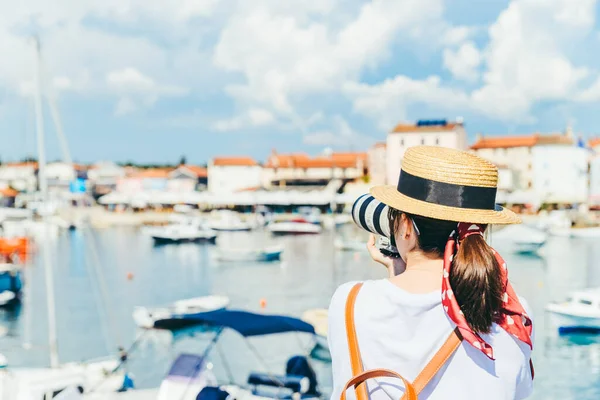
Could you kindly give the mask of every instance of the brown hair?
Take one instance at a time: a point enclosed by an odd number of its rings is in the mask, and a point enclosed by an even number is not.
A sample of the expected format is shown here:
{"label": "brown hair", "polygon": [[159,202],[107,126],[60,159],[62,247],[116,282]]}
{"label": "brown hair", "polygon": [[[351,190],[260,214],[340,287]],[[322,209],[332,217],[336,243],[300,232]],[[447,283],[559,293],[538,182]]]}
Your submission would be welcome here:
{"label": "brown hair", "polygon": [[[471,235],[462,240],[452,262],[451,273],[449,279],[453,292],[469,326],[477,333],[489,333],[492,323],[501,321],[503,315],[501,311],[502,303],[502,281],[500,267],[491,248],[481,235]],[[458,227],[456,222],[435,219],[404,213],[410,219],[414,221],[420,233],[417,237],[417,243],[420,250],[428,256],[435,258],[443,258],[446,244],[451,233]],[[388,215],[391,232],[396,232],[401,220],[402,212],[391,208]]]}

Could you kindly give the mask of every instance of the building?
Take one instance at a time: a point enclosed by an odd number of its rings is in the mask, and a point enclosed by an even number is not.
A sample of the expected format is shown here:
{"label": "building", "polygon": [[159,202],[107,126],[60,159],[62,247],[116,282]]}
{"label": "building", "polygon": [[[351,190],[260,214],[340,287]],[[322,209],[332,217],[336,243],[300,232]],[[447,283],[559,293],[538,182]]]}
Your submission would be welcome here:
{"label": "building", "polygon": [[208,164],[208,190],[212,193],[232,193],[247,189],[260,187],[262,183],[262,168],[257,161],[249,157],[216,157]]}
{"label": "building", "polygon": [[264,187],[307,186],[326,186],[333,180],[339,180],[344,183],[364,178],[368,173],[367,154],[359,152],[333,152],[316,157],[310,157],[305,154],[280,154],[273,152],[264,166],[262,183]]}
{"label": "building", "polygon": [[458,120],[454,122],[449,122],[445,120],[420,120],[413,124],[399,124],[387,135],[386,152],[386,174],[387,184],[393,185],[397,184],[404,154],[407,148],[422,145],[439,146],[463,150],[467,148],[466,134],[462,120]]}
{"label": "building", "polygon": [[34,192],[37,188],[37,172],[38,166],[37,162],[25,162],[23,163],[12,163],[2,164],[0,167],[0,184],[4,187],[10,187],[20,192]]}
{"label": "building", "polygon": [[88,177],[92,191],[92,195],[96,198],[116,190],[118,180],[126,176],[125,168],[122,167],[113,162],[107,161],[99,162],[91,166],[88,171]]}
{"label": "building", "polygon": [[[476,142],[471,146],[471,150],[480,156],[499,166],[499,198],[500,202],[542,204],[542,203],[565,204],[579,203],[587,200],[587,165],[588,161],[587,150],[577,145],[571,133],[544,134],[536,133],[528,135],[493,137],[486,137],[478,135]],[[510,172],[500,173],[501,169],[509,169]]]}
{"label": "building", "polygon": [[168,175],[167,190],[173,192],[192,192],[198,190],[206,190],[208,183],[208,172],[207,168],[191,165],[181,165],[172,171]]}
{"label": "building", "polygon": [[63,162],[53,162],[46,165],[44,171],[46,178],[49,192],[69,192],[71,183],[75,181],[78,177],[78,172],[74,164]]}
{"label": "building", "polygon": [[159,192],[167,190],[168,176],[172,169],[158,168],[146,168],[148,169],[132,170],[122,178],[117,179],[117,184],[116,191],[121,193],[132,194],[149,191]]}
{"label": "building", "polygon": [[382,185],[386,184],[386,173],[387,147],[385,142],[379,142],[372,146],[368,151],[367,155],[367,159],[369,178],[369,183],[372,185]]}

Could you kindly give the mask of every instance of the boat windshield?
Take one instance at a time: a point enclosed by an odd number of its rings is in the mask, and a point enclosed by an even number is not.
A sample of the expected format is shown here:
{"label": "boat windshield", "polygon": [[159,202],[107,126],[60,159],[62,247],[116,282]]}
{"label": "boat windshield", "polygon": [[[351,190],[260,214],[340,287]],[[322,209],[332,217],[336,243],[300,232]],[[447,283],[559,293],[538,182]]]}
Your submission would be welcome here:
{"label": "boat windshield", "polygon": [[591,300],[587,299],[579,299],[579,303],[585,305],[591,306],[594,303]]}

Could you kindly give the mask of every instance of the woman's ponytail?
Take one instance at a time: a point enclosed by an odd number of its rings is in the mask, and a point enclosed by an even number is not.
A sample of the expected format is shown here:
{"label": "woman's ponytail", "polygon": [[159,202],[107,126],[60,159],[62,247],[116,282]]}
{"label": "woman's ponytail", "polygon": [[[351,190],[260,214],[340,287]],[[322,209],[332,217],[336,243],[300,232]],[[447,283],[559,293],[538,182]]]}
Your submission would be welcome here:
{"label": "woman's ponytail", "polygon": [[453,292],[469,326],[477,333],[489,333],[493,322],[501,322],[503,314],[501,313],[503,288],[500,266],[491,248],[481,235],[469,235],[462,240],[454,257],[449,279]]}

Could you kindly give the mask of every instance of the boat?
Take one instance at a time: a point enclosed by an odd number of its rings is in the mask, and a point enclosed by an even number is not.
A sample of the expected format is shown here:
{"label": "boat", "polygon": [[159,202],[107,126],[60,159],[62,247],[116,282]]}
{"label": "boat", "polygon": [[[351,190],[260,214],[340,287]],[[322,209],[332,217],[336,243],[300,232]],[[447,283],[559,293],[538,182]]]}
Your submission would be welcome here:
{"label": "boat", "polygon": [[523,225],[511,225],[503,228],[496,232],[493,232],[491,237],[494,242],[497,241],[510,247],[512,251],[517,254],[528,255],[537,255],[539,250],[544,246],[549,236],[544,232],[534,227]]}
{"label": "boat", "polygon": [[316,207],[309,207],[306,206],[302,207],[298,207],[297,211],[301,218],[305,220],[309,223],[320,225],[321,221],[321,215],[322,213],[320,209]]}
{"label": "boat", "polygon": [[[276,334],[294,332],[315,335],[315,329],[311,324],[296,318],[286,316],[259,314],[238,310],[222,310],[213,312],[204,313],[185,318],[188,329],[202,326],[202,332],[211,334],[210,341],[202,354],[181,354],[174,361],[167,376],[161,383],[157,398],[159,400],[179,399],[184,400],[232,398],[252,400],[267,399],[301,399],[316,399],[321,397],[315,373],[306,357],[301,354],[288,358],[283,375],[266,372],[250,372],[245,385],[239,385],[230,381],[224,385],[219,385],[212,371],[212,364],[206,361],[212,349],[215,348],[222,333],[227,329],[235,331],[249,342],[249,338]],[[163,320],[156,323],[166,329],[173,329],[173,321]],[[177,329],[185,327],[178,325]]]}
{"label": "boat", "polygon": [[181,317],[209,311],[213,311],[225,309],[229,304],[229,298],[225,296],[216,296],[212,295],[176,301],[170,306],[157,308],[135,307],[133,314],[133,318],[138,327],[148,329],[154,328],[155,321],[163,319],[173,318],[176,316]]}
{"label": "boat", "polygon": [[237,213],[229,210],[218,210],[211,213],[212,220],[209,224],[210,228],[216,231],[226,231],[230,232],[249,231],[253,228],[251,224],[242,220]]}
{"label": "boat", "polygon": [[600,332],[600,288],[594,288],[572,292],[568,297],[566,301],[559,303],[550,303],[545,307],[550,316],[550,320],[554,328],[558,329],[558,333],[568,333],[574,331],[589,331]]}
{"label": "boat", "polygon": [[321,226],[311,223],[306,220],[302,218],[297,218],[290,221],[275,222],[268,225],[267,228],[268,231],[274,234],[280,235],[291,234],[316,234],[321,233],[322,229]]}
{"label": "boat", "polygon": [[[114,358],[76,363],[60,363],[58,349],[56,312],[54,290],[54,278],[51,263],[52,258],[48,248],[49,244],[49,231],[45,229],[41,231],[40,251],[44,266],[45,278],[48,333],[48,346],[50,366],[43,368],[23,368],[10,366],[4,357],[0,357],[0,385],[3,395],[8,394],[8,398],[18,400],[61,398],[73,398],[69,393],[113,392],[126,389],[132,385],[132,381],[121,367],[123,359]],[[42,87],[40,43],[37,36],[34,41],[36,46],[35,63],[36,68],[35,83],[35,100],[36,132],[38,147],[38,176],[42,203],[46,203],[48,199],[48,187],[45,172],[44,126],[42,111]],[[57,122],[58,115],[51,97],[47,96],[50,100],[49,104],[60,135],[62,133]],[[49,226],[57,226],[42,219],[42,223]]]}
{"label": "boat", "polygon": [[149,228],[145,230],[146,234],[150,235],[156,244],[173,244],[189,242],[206,242],[215,243],[217,236],[215,231],[206,227],[202,220],[195,218],[181,218],[173,221],[166,226]]}
{"label": "boat", "polygon": [[12,305],[19,301],[20,301],[23,285],[20,266],[9,263],[0,264],[0,307]]}
{"label": "boat", "polygon": [[281,259],[281,255],[283,252],[283,247],[279,246],[274,246],[257,250],[247,249],[249,250],[239,249],[218,249],[216,253],[216,260],[231,262],[237,261],[242,262],[246,261],[255,262],[266,262],[277,261]]}
{"label": "boat", "polygon": [[302,320],[310,324],[315,328],[316,338],[316,344],[321,347],[325,349],[329,349],[328,340],[328,309],[309,309],[303,313]]}

